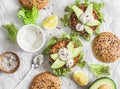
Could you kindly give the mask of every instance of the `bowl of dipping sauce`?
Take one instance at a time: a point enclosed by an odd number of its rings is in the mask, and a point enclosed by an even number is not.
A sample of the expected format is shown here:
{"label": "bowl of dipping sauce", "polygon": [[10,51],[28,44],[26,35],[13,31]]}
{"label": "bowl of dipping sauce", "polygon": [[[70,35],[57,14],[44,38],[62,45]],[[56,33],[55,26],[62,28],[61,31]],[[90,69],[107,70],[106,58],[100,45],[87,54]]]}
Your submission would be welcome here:
{"label": "bowl of dipping sauce", "polygon": [[27,25],[25,25],[19,29],[17,36],[17,42],[20,48],[25,51],[28,52],[35,52],[41,49],[43,46],[45,42],[45,35],[42,29],[38,26],[31,24]]}

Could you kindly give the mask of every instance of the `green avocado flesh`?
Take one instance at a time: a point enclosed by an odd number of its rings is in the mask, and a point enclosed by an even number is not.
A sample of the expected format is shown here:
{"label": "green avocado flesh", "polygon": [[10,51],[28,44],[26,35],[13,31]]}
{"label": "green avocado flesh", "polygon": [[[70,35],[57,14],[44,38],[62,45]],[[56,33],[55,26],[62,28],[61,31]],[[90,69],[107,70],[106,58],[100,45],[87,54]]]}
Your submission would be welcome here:
{"label": "green avocado flesh", "polygon": [[68,51],[72,53],[74,52],[74,45],[72,41],[68,43],[67,46]]}
{"label": "green avocado flesh", "polygon": [[58,58],[52,65],[51,67],[52,69],[56,69],[61,68],[64,64],[65,66],[65,62],[64,61],[60,61]]}
{"label": "green avocado flesh", "polygon": [[80,18],[80,16],[83,12],[81,9],[76,6],[72,6],[72,8],[78,19]]}
{"label": "green avocado flesh", "polygon": [[101,22],[97,20],[92,21],[94,22],[87,22],[86,25],[91,26],[97,26],[101,24]]}
{"label": "green avocado flesh", "polygon": [[50,57],[54,60],[56,60],[58,58],[58,54],[56,52],[55,54],[51,54]]}
{"label": "green avocado flesh", "polygon": [[[115,82],[111,79],[107,77],[103,77],[103,78],[98,79],[88,88],[91,89],[117,89],[116,86]],[[102,87],[102,85],[107,85],[109,87]]]}
{"label": "green avocado flesh", "polygon": [[72,53],[72,58],[74,58],[78,56],[82,51],[82,47],[77,47],[79,48],[75,48],[73,54]]}
{"label": "green avocado flesh", "polygon": [[93,11],[93,4],[89,4],[85,12],[91,13],[92,15]]}
{"label": "green avocado flesh", "polygon": [[93,31],[90,27],[86,26],[85,27],[85,31],[91,36],[93,33]]}

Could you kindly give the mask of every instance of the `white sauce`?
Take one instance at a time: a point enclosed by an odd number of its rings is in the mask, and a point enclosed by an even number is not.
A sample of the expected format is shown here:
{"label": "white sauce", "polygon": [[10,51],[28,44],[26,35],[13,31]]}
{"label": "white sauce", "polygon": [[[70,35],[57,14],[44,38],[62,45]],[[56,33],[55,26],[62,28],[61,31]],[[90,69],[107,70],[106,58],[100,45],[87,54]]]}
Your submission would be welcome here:
{"label": "white sauce", "polygon": [[79,31],[80,31],[84,30],[84,25],[81,23],[77,23],[76,26],[76,30]]}
{"label": "white sauce", "polygon": [[19,35],[18,38],[18,42],[21,48],[24,49],[26,50],[24,51],[33,51],[38,49],[38,47],[39,49],[43,42],[43,35],[40,30],[40,29],[37,28],[33,26],[27,26],[23,29],[21,29],[18,35]]}
{"label": "white sauce", "polygon": [[59,57],[61,61],[65,61],[66,63],[66,67],[72,67],[74,65],[74,61],[75,60],[71,59],[72,55],[67,49],[68,48],[60,48],[58,52]]}
{"label": "white sauce", "polygon": [[72,55],[71,54],[67,49],[68,48],[60,48],[58,52],[58,53],[60,60],[65,61],[66,61],[70,59]]}
{"label": "white sauce", "polygon": [[12,70],[16,67],[18,63],[17,62],[16,56],[12,54],[5,54],[5,56],[0,60],[0,64],[1,62],[2,67],[8,71]]}
{"label": "white sauce", "polygon": [[80,21],[86,24],[88,22],[93,22],[94,20],[94,18],[92,14],[88,12],[83,13],[80,17]]}
{"label": "white sauce", "polygon": [[74,60],[73,59],[69,59],[68,61],[67,59],[66,66],[67,67],[72,67],[74,64]]}

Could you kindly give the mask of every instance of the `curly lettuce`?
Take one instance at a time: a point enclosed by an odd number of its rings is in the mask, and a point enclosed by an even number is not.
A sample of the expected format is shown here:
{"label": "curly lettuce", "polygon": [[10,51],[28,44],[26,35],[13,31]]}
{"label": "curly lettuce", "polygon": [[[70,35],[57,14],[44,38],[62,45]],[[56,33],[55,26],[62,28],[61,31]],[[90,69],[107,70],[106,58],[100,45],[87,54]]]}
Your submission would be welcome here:
{"label": "curly lettuce", "polygon": [[18,30],[14,24],[5,24],[7,25],[2,25],[3,29],[4,27],[5,29],[8,33],[9,37],[8,37],[12,42],[16,43],[16,41]]}
{"label": "curly lettuce", "polygon": [[36,21],[39,16],[39,13],[36,6],[34,6],[33,5],[32,10],[27,10],[23,8],[20,8],[17,14],[18,18],[21,18],[22,19],[24,24],[36,24]]}
{"label": "curly lettuce", "polygon": [[92,73],[97,77],[102,77],[104,75],[108,75],[109,77],[110,73],[110,67],[102,64],[89,64],[89,67]]}

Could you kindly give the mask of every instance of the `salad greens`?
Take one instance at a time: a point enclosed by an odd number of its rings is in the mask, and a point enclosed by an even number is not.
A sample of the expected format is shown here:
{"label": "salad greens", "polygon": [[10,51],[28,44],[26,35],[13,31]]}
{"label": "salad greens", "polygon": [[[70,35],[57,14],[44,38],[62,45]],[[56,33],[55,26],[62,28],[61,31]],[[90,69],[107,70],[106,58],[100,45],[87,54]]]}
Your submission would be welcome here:
{"label": "salad greens", "polygon": [[97,77],[102,77],[104,75],[110,75],[110,67],[102,64],[89,64],[90,69],[93,74]]}
{"label": "salad greens", "polygon": [[42,51],[43,56],[44,55],[46,55],[50,54],[50,50],[52,46],[53,45],[58,42],[58,38],[56,37],[52,37],[47,44],[46,48]]}
{"label": "salad greens", "polygon": [[60,68],[58,69],[53,69],[53,73],[58,76],[62,76],[60,75],[64,76],[68,76],[68,72],[72,71],[71,70],[71,68],[66,68],[62,69],[64,68]]}
{"label": "salad greens", "polygon": [[[45,55],[49,55],[50,54],[50,50],[53,45],[59,41],[64,40],[69,40],[74,43],[75,43],[80,47],[82,47],[83,46],[81,42],[79,41],[78,36],[79,34],[77,32],[73,32],[69,35],[65,33],[63,33],[61,38],[53,37],[51,38],[49,42],[48,42],[46,47],[43,51],[42,53]],[[71,68],[59,68],[57,69],[53,69],[53,73],[56,75],[61,76],[67,76],[68,74],[71,70]],[[80,49],[80,56],[78,64],[77,62],[78,67],[83,68],[85,66],[86,62],[81,60],[83,59],[84,56],[84,53],[82,49]]]}
{"label": "salad greens", "polygon": [[2,25],[3,29],[4,27],[5,29],[8,33],[9,34],[9,38],[12,42],[16,43],[16,39],[18,31],[18,30],[15,26],[14,24],[5,24],[7,25]]}
{"label": "salad greens", "polygon": [[36,20],[39,16],[39,13],[36,6],[34,6],[33,5],[32,10],[27,10],[23,8],[20,8],[18,12],[17,16],[22,19],[24,24],[36,24]]}

